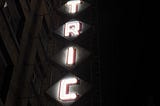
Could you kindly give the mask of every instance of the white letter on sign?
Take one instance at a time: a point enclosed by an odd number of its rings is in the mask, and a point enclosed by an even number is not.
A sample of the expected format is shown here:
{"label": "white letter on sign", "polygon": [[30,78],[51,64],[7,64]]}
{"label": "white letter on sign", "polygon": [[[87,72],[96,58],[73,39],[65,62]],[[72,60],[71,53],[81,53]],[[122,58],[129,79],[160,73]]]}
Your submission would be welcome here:
{"label": "white letter on sign", "polygon": [[67,49],[66,58],[66,63],[67,65],[71,65],[75,64],[76,60],[76,48],[72,47],[70,47]]}
{"label": "white letter on sign", "polygon": [[60,99],[63,100],[75,100],[76,99],[78,95],[76,93],[72,92],[71,93],[69,87],[72,85],[76,85],[78,83],[78,79],[76,78],[68,78],[63,80],[60,82],[59,96]]}
{"label": "white letter on sign", "polygon": [[73,22],[68,22],[65,24],[64,35],[64,36],[68,37],[77,36],[79,35],[81,29],[81,25],[79,21],[71,21]]}
{"label": "white letter on sign", "polygon": [[68,1],[67,4],[69,8],[69,13],[72,13],[73,14],[77,12],[79,7],[78,8],[78,4],[82,3],[81,2],[80,0],[76,0],[72,1]]}

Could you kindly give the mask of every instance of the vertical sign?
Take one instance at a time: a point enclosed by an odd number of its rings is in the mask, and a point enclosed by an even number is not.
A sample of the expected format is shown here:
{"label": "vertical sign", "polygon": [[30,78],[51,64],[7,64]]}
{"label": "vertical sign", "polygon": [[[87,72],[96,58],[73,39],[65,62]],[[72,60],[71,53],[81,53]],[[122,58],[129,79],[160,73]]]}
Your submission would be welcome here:
{"label": "vertical sign", "polygon": [[70,92],[70,86],[75,85],[79,84],[78,83],[78,79],[74,77],[66,79],[64,79],[60,81],[59,93],[59,97],[61,100],[65,100],[68,101],[77,99],[78,95],[76,92]]}
{"label": "vertical sign", "polygon": [[79,21],[70,21],[72,22],[68,22],[66,23],[64,29],[65,27],[64,32],[64,36],[67,37],[74,37],[75,35],[75,37],[79,35],[81,30],[81,25]]}
{"label": "vertical sign", "polygon": [[79,4],[82,2],[79,0],[71,0],[73,1],[68,1],[66,4],[68,8],[68,12],[72,14],[76,14],[74,13],[78,12],[79,8]]}
{"label": "vertical sign", "polygon": [[[69,77],[65,77],[63,78],[55,84],[47,91],[50,96],[55,98],[56,99],[64,105],[68,105],[74,102],[83,94],[88,90],[89,86],[89,84],[77,77],[73,75],[69,75]],[[65,53],[64,51],[55,56],[56,59],[58,63],[62,64],[66,64],[62,66],[69,66],[70,68],[76,64],[77,64],[78,60],[77,57],[83,59],[85,55],[88,55],[88,52],[87,52],[81,48],[71,45],[68,48],[67,46]],[[66,22],[58,32],[61,33],[62,37],[67,38],[74,38],[79,36],[85,28],[86,27],[87,29],[87,24],[84,24],[83,22],[75,20],[71,20],[73,21]],[[78,13],[83,7],[87,7],[86,6],[84,2],[81,0],[71,0],[67,2],[64,7],[65,7],[68,13],[73,15],[74,14]],[[65,57],[65,59],[59,59],[63,57]],[[83,6],[84,4],[85,6]],[[66,62],[63,62],[64,61]],[[84,89],[85,88],[87,89]]]}
{"label": "vertical sign", "polygon": [[76,61],[76,56],[77,52],[76,54],[76,48],[72,47],[70,47],[67,49],[66,56],[66,65],[74,65]]}

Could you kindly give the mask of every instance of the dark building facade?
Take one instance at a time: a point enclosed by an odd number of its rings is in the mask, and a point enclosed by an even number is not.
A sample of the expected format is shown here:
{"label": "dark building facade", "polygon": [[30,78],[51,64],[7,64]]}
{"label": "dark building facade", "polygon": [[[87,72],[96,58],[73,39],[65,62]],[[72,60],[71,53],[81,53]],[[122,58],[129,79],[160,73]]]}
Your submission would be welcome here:
{"label": "dark building facade", "polygon": [[69,16],[57,10],[67,1],[59,0],[0,0],[0,60],[0,105],[9,106],[61,106],[61,104],[53,98],[49,97],[46,91],[54,84],[64,76],[68,73],[68,70],[55,62],[54,59],[54,55],[58,54],[68,43],[74,43],[78,45],[86,50],[90,52],[90,55],[83,61],[78,64],[73,71],[75,75],[87,82],[92,86],[90,90],[83,95],[78,101],[74,102],[73,106],[101,106],[101,95],[100,70],[99,66],[100,62],[99,51],[99,47],[98,33],[96,32],[97,18],[97,6],[95,0],[94,2],[89,0],[85,1],[91,4],[86,10],[83,10],[79,15],[72,17],[75,19],[81,20],[91,26],[88,30],[81,34],[82,36],[75,40],[70,42],[57,34],[53,32],[64,24],[64,23],[73,18]]}
{"label": "dark building facade", "polygon": [[[78,100],[74,101],[70,106],[151,106],[160,106],[159,100],[158,87],[159,79],[158,74],[153,73],[151,69],[148,73],[144,65],[144,2],[140,0],[129,1],[125,0],[81,0],[85,2],[85,6],[82,6],[83,10],[74,15],[67,14],[67,10],[64,10],[67,2],[72,0],[0,0],[0,106],[65,106],[65,100],[59,101],[61,95],[57,88],[61,88],[62,81],[68,74],[75,77],[77,86],[83,85],[79,88],[73,87],[72,84],[66,84],[66,95],[72,87],[74,91],[79,91]],[[77,46],[79,52],[79,56],[73,58],[77,57],[81,60],[77,62],[74,67],[66,66],[62,60],[64,52],[68,46],[72,45],[74,53]],[[71,40],[64,37],[66,36],[73,36],[75,33],[79,33],[78,37]],[[67,31],[65,26],[69,25],[70,34],[63,36]],[[72,28],[78,29],[78,32],[73,32]],[[75,11],[81,10],[77,6]],[[57,94],[59,98],[57,98],[52,94]],[[91,88],[84,87],[82,86],[88,86]],[[56,93],[52,89],[57,90]],[[73,10],[68,10],[68,11],[73,12]],[[57,83],[60,85],[57,87]],[[73,0],[77,2],[78,0]]]}

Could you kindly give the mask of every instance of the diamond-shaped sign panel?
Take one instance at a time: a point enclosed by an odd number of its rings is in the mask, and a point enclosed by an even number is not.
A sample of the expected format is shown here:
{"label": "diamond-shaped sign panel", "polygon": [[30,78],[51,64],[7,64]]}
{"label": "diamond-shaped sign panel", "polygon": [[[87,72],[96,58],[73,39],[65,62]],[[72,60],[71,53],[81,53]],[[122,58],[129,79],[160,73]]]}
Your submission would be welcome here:
{"label": "diamond-shaped sign panel", "polygon": [[89,4],[88,3],[81,0],[70,0],[68,1],[62,6],[58,9],[59,11],[65,13],[65,14],[76,15],[87,8],[88,6],[89,8]]}
{"label": "diamond-shaped sign panel", "polygon": [[70,44],[68,45],[64,48],[57,54],[53,56],[53,61],[62,66],[68,69],[69,70],[71,70],[75,68],[78,64],[89,56],[90,52],[83,48],[75,44]]}
{"label": "diamond-shaped sign panel", "polygon": [[68,74],[52,86],[47,90],[47,94],[52,98],[56,100],[62,104],[66,106],[72,105],[75,102],[83,96],[91,87],[87,82],[74,75],[70,74]]}
{"label": "diamond-shaped sign panel", "polygon": [[78,37],[82,35],[79,34],[81,34],[89,28],[89,25],[77,20],[71,20],[67,22],[58,29],[55,31],[55,33],[69,40],[73,40]]}

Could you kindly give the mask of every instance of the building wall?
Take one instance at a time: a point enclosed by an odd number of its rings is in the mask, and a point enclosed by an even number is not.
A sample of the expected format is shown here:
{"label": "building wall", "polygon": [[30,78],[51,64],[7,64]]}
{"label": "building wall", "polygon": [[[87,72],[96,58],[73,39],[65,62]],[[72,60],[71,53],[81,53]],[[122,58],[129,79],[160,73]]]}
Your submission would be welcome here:
{"label": "building wall", "polygon": [[[51,59],[66,43],[64,39],[58,37],[54,32],[56,29],[66,22],[69,18],[61,14],[57,10],[65,1],[49,0],[7,0],[8,6],[1,9],[0,16],[0,20],[1,24],[0,29],[0,37],[4,46],[7,50],[0,49],[0,64],[1,68],[0,73],[2,73],[0,78],[0,85],[4,84],[4,75],[6,70],[3,69],[5,63],[2,58],[5,57],[1,52],[7,51],[7,57],[11,60],[7,63],[9,64],[7,69],[9,70],[11,75],[6,74],[9,81],[6,84],[8,84],[8,88],[5,94],[6,98],[2,101],[5,106],[62,106],[58,102],[48,96],[46,92],[51,86],[63,77],[66,73],[64,69],[54,63]],[[81,105],[84,100],[83,106],[85,102],[87,106],[89,105],[94,106],[100,106],[100,101],[98,97],[100,96],[99,77],[100,73],[96,70],[98,70],[99,58],[97,52],[97,42],[96,33],[92,30],[96,30],[93,27],[88,33],[95,36],[89,36],[88,41],[81,43],[86,38],[83,38],[75,42],[89,49],[92,53],[92,59],[87,61],[88,63],[89,74],[84,75],[89,82],[95,86],[90,92],[83,97],[82,101],[79,101],[76,105]],[[93,24],[92,21],[95,21],[91,17],[91,15],[88,15],[91,24]],[[5,89],[0,86],[1,93]],[[84,67],[87,65],[81,65]],[[91,93],[92,91],[97,93]]]}

